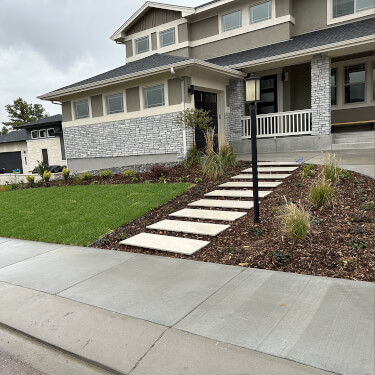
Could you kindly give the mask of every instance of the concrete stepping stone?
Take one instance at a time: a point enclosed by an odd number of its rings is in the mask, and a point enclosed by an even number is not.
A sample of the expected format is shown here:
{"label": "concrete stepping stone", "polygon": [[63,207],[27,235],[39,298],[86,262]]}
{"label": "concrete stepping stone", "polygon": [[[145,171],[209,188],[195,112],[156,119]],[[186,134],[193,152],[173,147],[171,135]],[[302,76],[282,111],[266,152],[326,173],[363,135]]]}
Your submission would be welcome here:
{"label": "concrete stepping stone", "polygon": [[[209,197],[214,196],[226,197],[247,198],[252,198],[253,196],[253,191],[251,190],[215,190],[204,195]],[[271,193],[271,191],[259,191],[259,198],[261,198],[265,197]]]}
{"label": "concrete stepping stone", "polygon": [[298,164],[295,162],[281,161],[277,162],[267,161],[259,161],[258,164],[258,166],[295,166]]}
{"label": "concrete stepping stone", "polygon": [[213,220],[228,221],[232,222],[242,217],[247,214],[246,212],[226,211],[214,210],[194,209],[190,209],[186,208],[171,214],[168,216],[177,217],[193,218],[200,219]]}
{"label": "concrete stepping stone", "polygon": [[210,243],[207,241],[183,238],[146,233],[141,233],[137,235],[120,242],[123,245],[132,246],[150,249],[163,251],[183,254],[187,255],[191,255],[208,245]]}
{"label": "concrete stepping stone", "polygon": [[[299,167],[290,167],[287,166],[283,167],[258,167],[258,172],[265,172],[269,173],[278,172],[291,172],[297,169]],[[252,168],[249,168],[242,171],[242,172],[246,173],[250,172],[250,173],[252,172]]]}
{"label": "concrete stepping stone", "polygon": [[[274,180],[284,179],[290,176],[290,174],[258,174],[258,178],[259,180],[263,179]],[[239,175],[237,175],[230,178],[232,179],[251,179],[252,181],[252,174],[241,174]]]}
{"label": "concrete stepping stone", "polygon": [[215,236],[222,232],[230,227],[230,225],[217,224],[196,222],[185,221],[173,220],[163,220],[159,222],[149,226],[147,226],[147,229],[160,230],[166,231],[187,233],[200,235]]}
{"label": "concrete stepping stone", "polygon": [[[253,182],[228,182],[218,186],[218,187],[229,188],[252,188],[253,186]],[[259,181],[258,183],[258,187],[263,188],[273,188],[278,186],[282,183],[281,182],[271,181]]]}
{"label": "concrete stepping stone", "polygon": [[241,209],[252,209],[253,207],[253,201],[249,201],[227,200],[216,200],[206,199],[202,199],[188,204],[189,206],[200,207],[222,208]]}

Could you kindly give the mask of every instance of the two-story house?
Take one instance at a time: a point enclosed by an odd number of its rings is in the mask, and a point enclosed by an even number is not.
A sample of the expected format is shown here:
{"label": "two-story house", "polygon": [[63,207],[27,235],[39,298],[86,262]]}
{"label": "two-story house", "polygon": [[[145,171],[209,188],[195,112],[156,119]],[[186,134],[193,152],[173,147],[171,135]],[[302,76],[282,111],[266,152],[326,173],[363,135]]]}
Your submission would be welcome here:
{"label": "two-story house", "polygon": [[375,77],[374,54],[375,41],[374,0],[215,0],[195,8],[147,2],[111,36],[112,40],[126,49],[126,65],[43,95],[41,99],[62,102],[63,127],[68,165],[74,171],[179,160],[190,146],[194,135],[190,129],[182,129],[173,122],[176,114],[184,108],[203,108],[211,111],[217,132],[224,132],[238,153],[249,151],[250,122],[245,104],[244,79],[249,73],[261,77],[261,101],[258,105],[258,133],[260,150],[280,151],[310,149],[329,149],[332,143],[331,124],[374,122]]}

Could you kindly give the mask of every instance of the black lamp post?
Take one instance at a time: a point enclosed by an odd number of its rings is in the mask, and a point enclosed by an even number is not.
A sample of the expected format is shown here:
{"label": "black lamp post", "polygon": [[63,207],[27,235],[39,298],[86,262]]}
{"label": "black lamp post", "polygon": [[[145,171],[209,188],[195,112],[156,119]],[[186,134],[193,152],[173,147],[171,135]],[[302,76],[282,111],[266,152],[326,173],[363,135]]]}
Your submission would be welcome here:
{"label": "black lamp post", "polygon": [[250,108],[251,130],[252,161],[252,174],[253,188],[254,210],[254,223],[259,223],[259,201],[258,178],[257,151],[257,142],[256,138],[257,134],[256,113],[257,104],[260,100],[260,77],[250,76],[245,78],[246,98],[246,104],[249,104]]}

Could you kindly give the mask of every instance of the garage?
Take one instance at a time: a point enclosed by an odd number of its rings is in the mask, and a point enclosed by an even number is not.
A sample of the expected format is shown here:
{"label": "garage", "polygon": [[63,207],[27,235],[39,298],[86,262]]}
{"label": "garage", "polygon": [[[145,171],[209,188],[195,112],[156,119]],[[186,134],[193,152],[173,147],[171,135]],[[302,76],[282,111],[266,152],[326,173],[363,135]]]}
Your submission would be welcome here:
{"label": "garage", "polygon": [[22,171],[27,168],[27,153],[26,134],[26,130],[15,130],[4,135],[0,135],[0,171],[5,168],[5,173],[11,173],[14,169],[19,169]]}
{"label": "garage", "polygon": [[0,171],[3,167],[5,169],[5,173],[10,173],[14,170],[19,168],[22,172],[22,160],[21,151],[17,151],[19,152],[10,152],[0,153]]}

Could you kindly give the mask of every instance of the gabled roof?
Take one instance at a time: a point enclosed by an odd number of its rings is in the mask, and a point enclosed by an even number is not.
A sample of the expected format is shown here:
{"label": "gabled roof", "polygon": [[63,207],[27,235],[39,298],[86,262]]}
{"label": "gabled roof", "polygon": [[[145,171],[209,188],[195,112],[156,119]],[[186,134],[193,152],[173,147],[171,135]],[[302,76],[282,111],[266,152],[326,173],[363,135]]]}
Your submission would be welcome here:
{"label": "gabled roof", "polygon": [[179,11],[182,13],[182,17],[186,17],[186,16],[194,13],[195,9],[191,7],[186,7],[174,5],[158,3],[156,2],[150,2],[148,1],[123,24],[110,38],[112,40],[116,40],[122,37],[123,34],[136,22],[143,16],[152,8],[165,9],[175,11]]}
{"label": "gabled roof", "polygon": [[4,135],[0,135],[0,144],[17,142],[21,142],[26,141],[26,137],[27,133],[25,129],[21,129],[23,130],[14,130]]}
{"label": "gabled roof", "polygon": [[32,127],[36,127],[40,126],[47,125],[57,124],[62,122],[62,116],[61,114],[57,114],[52,116],[47,117],[31,122],[18,126],[18,128],[22,128],[24,129]]}
{"label": "gabled roof", "polygon": [[300,55],[305,51],[321,50],[325,46],[329,46],[333,44],[344,44],[353,41],[357,41],[362,38],[366,38],[375,41],[375,19],[371,18],[364,20],[324,29],[292,37],[290,40],[274,44],[247,50],[210,59],[206,60],[214,64],[238,69],[253,64],[258,61],[272,60],[276,60],[282,56],[291,54]]}
{"label": "gabled roof", "polygon": [[40,99],[50,100],[65,95],[98,87],[106,86],[111,84],[118,83],[145,76],[170,71],[171,67],[176,68],[180,68],[190,66],[198,66],[207,68],[234,77],[242,77],[244,74],[236,70],[210,63],[206,61],[193,59],[185,57],[181,57],[162,54],[155,54],[143,59],[137,60],[101,74],[59,89],[49,93],[39,96]]}

